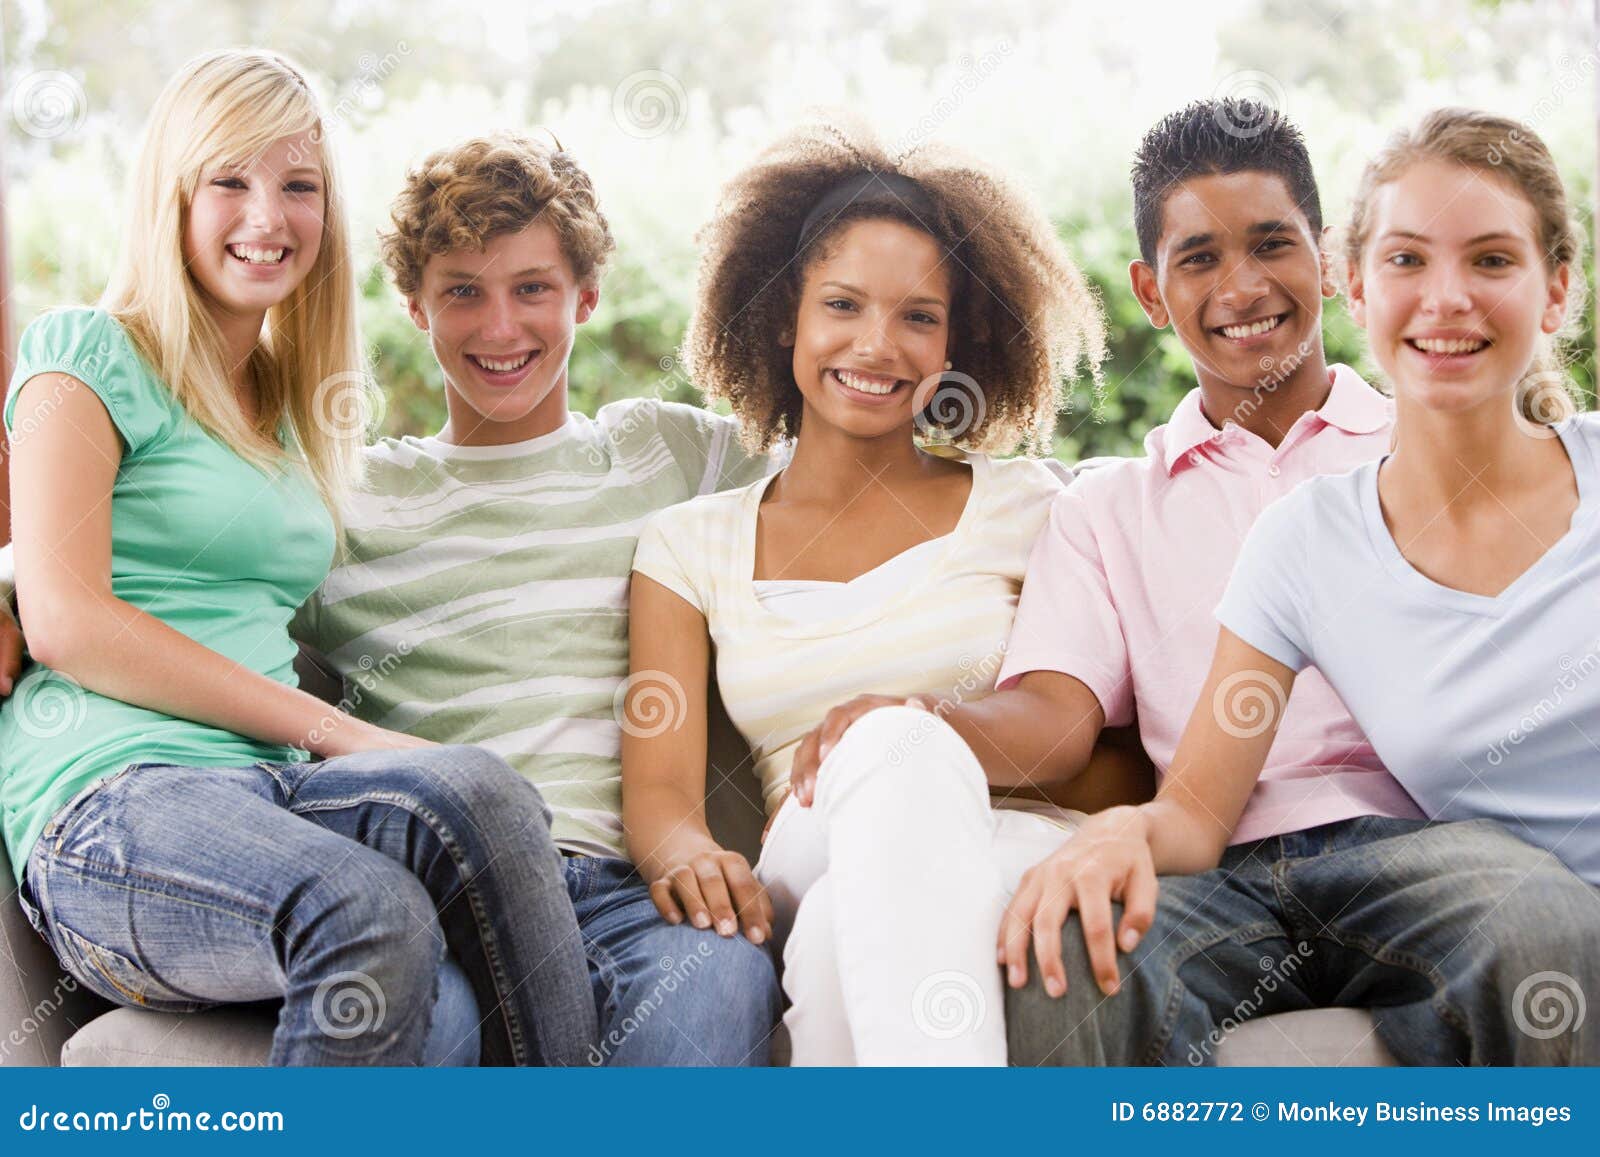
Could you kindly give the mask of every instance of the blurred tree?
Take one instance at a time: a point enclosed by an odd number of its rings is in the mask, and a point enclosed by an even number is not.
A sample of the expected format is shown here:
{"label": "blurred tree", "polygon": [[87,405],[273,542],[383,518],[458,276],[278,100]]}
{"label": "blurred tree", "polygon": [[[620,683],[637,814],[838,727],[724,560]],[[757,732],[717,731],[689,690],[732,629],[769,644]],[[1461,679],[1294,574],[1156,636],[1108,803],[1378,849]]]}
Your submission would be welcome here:
{"label": "blurred tree", "polygon": [[[53,303],[95,299],[108,270],[120,224],[120,188],[145,113],[165,79],[190,55],[213,46],[256,42],[290,53],[315,75],[334,114],[363,270],[364,326],[388,400],[384,433],[430,433],[444,417],[438,368],[376,262],[375,234],[406,166],[448,140],[496,127],[550,126],[592,172],[620,243],[595,317],[580,330],[572,361],[573,404],[585,410],[633,394],[698,400],[673,358],[692,304],[696,229],[711,211],[719,183],[809,105],[866,111],[892,141],[947,140],[1018,176],[1039,198],[1102,295],[1112,335],[1103,391],[1077,380],[1056,432],[1062,458],[1133,452],[1193,383],[1188,359],[1170,334],[1151,329],[1127,287],[1126,263],[1135,255],[1126,167],[1140,135],[1160,115],[1187,100],[1230,91],[1265,91],[1306,130],[1330,221],[1340,221],[1362,161],[1392,127],[1434,104],[1476,103],[1528,121],[1553,145],[1577,203],[1591,198],[1595,165],[1591,5],[1580,0],[1217,0],[1209,6],[1151,0],[1111,10],[1093,0],[930,0],[914,7],[890,0],[694,5],[685,0],[548,0],[503,5],[476,0],[282,0],[269,6],[244,0],[127,0],[112,7],[81,0],[0,0],[7,78],[58,68],[82,83],[84,120],[67,133],[41,137],[13,131],[9,145],[14,327]],[[1330,357],[1365,368],[1360,337],[1336,302],[1328,305],[1325,332]],[[1593,394],[1593,318],[1587,318],[1573,375]],[[623,99],[641,82],[659,121],[641,122]]]}

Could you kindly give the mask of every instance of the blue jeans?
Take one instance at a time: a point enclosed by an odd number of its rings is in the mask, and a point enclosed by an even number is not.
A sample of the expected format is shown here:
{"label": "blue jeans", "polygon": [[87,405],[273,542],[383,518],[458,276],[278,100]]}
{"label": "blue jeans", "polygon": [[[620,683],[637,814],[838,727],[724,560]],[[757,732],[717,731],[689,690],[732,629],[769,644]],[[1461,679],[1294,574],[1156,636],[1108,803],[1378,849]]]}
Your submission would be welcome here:
{"label": "blue jeans", "polygon": [[1028,987],[1007,993],[1008,1043],[1011,1063],[1031,1065],[1208,1065],[1222,1036],[1248,1017],[1326,1006],[1370,1008],[1380,1037],[1398,1061],[1412,1065],[1600,1063],[1600,893],[1551,856],[1488,820],[1446,823],[1366,817],[1231,847],[1218,869],[1191,876],[1163,877],[1155,921],[1133,953],[1119,955],[1122,989],[1108,998],[1094,984],[1076,915],[1062,930],[1068,992],[1058,1000],[1045,993],[1033,967]]}
{"label": "blue jeans", "polygon": [[[535,788],[496,757],[475,747],[445,747],[396,752],[370,752],[321,762],[210,769],[137,764],[81,793],[52,819],[29,857],[25,880],[38,925],[68,970],[90,989],[116,1003],[173,1011],[283,998],[270,1064],[409,1064],[462,1049],[470,1056],[475,1028],[485,1063],[582,1064],[598,1037],[586,962],[543,800]],[[427,1043],[437,1002],[457,1039]],[[470,1000],[444,963],[446,948],[470,983]]]}
{"label": "blue jeans", "polygon": [[598,1043],[586,1057],[589,1064],[629,1066],[768,1065],[770,1039],[782,1009],[775,968],[768,947],[753,945],[740,934],[730,939],[686,924],[670,925],[660,916],[643,881],[629,861],[573,855],[566,860],[567,884],[585,946],[600,1025]]}

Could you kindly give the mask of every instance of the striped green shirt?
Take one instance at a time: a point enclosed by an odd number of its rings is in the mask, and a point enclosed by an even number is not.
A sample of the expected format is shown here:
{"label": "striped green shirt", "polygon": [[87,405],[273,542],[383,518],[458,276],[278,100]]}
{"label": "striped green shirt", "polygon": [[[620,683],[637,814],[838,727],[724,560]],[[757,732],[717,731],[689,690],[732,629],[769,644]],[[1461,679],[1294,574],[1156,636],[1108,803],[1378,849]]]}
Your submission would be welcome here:
{"label": "striped green shirt", "polygon": [[614,700],[628,673],[628,581],[638,534],[652,513],[696,496],[750,483],[774,468],[766,456],[751,457],[738,444],[736,422],[689,405],[630,399],[606,405],[594,419],[574,413],[562,429],[530,441],[495,447],[457,447],[432,438],[385,440],[368,449],[368,480],[346,514],[346,555],[295,620],[294,635],[324,653],[346,678],[349,710],[367,721],[443,743],[477,744],[496,753],[536,784],[553,811],[556,843],[580,854],[622,856],[620,738]]}

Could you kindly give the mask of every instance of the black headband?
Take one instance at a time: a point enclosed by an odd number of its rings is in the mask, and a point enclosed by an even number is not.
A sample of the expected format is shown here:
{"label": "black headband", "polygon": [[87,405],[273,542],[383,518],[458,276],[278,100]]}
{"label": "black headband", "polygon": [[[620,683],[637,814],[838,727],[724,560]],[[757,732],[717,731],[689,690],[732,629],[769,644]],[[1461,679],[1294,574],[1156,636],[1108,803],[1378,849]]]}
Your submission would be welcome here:
{"label": "black headband", "polygon": [[795,249],[796,255],[802,255],[812,242],[845,211],[857,206],[879,206],[897,211],[897,216],[908,213],[931,231],[936,214],[933,201],[915,180],[893,172],[876,172],[868,170],[846,177],[824,193],[806,216],[800,228]]}

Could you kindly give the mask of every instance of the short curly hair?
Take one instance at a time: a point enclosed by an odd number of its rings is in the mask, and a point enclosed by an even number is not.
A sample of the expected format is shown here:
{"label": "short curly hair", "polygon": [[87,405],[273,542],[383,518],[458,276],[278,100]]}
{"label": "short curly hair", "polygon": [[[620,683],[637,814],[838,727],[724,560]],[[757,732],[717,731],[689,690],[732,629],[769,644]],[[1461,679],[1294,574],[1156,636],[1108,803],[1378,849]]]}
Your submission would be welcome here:
{"label": "short curly hair", "polygon": [[425,265],[431,257],[462,249],[484,249],[493,238],[522,231],[539,218],[548,221],[558,233],[562,250],[580,282],[597,279],[615,246],[610,227],[599,206],[590,176],[557,141],[553,147],[519,134],[501,133],[466,140],[434,152],[408,172],[403,189],[391,205],[392,229],[380,233],[380,252],[401,294],[411,298],[419,290]]}
{"label": "short curly hair", "polygon": [[[934,237],[952,263],[957,291],[951,319],[954,370],[976,382],[982,396],[948,440],[962,449],[1006,453],[1020,448],[1048,453],[1064,382],[1085,361],[1098,381],[1107,346],[1099,298],[1065,250],[1049,221],[1021,192],[977,162],[946,149],[918,148],[894,158],[870,132],[834,118],[789,131],[724,186],[715,215],[697,238],[703,248],[697,299],[682,351],[685,368],[708,396],[729,402],[752,449],[766,449],[799,432],[803,402],[792,371],[792,351],[779,342],[794,327],[804,274],[846,225],[869,218],[898,219]],[[808,234],[804,252],[797,253],[802,229],[818,202],[843,183],[865,174],[893,175],[918,185],[932,216],[883,196],[847,208]],[[928,424],[940,428],[937,393]]]}

